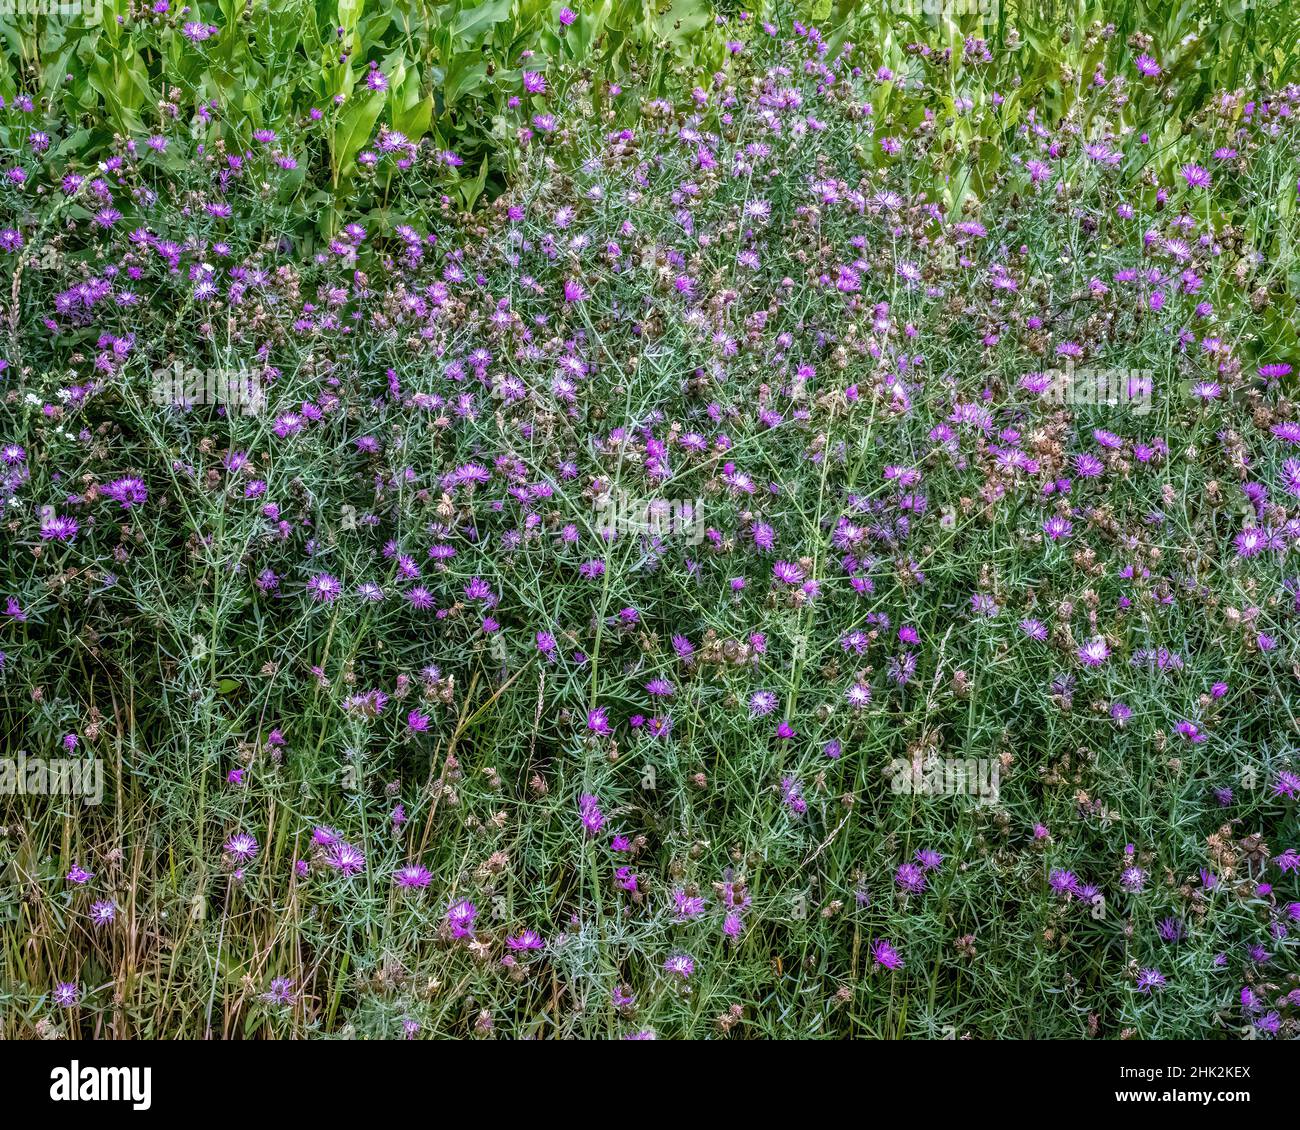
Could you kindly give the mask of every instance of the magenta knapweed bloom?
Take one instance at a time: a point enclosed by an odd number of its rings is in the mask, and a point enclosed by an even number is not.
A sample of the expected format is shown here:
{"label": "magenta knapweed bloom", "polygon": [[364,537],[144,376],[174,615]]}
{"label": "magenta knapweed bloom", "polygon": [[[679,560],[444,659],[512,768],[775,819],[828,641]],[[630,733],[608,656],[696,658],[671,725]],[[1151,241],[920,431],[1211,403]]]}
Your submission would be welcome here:
{"label": "magenta knapweed bloom", "polygon": [[331,846],[324,858],[326,865],[339,871],[344,875],[350,877],[361,872],[365,869],[365,859],[362,851],[350,843],[340,842]]}
{"label": "magenta knapweed bloom", "polygon": [[69,516],[50,516],[43,521],[40,528],[40,537],[44,540],[69,541],[74,540],[80,528],[78,522]]}
{"label": "magenta knapweed bloom", "polygon": [[1128,866],[1121,874],[1120,882],[1124,889],[1132,893],[1141,893],[1144,889],[1148,874],[1142,869],[1136,866]]}
{"label": "magenta knapweed bloom", "polygon": [[1077,650],[1077,657],[1082,664],[1089,667],[1101,666],[1110,657],[1110,650],[1104,639],[1097,637],[1086,642]]}
{"label": "magenta knapweed bloom", "polygon": [[408,889],[418,889],[427,887],[432,880],[432,875],[426,868],[416,865],[411,865],[399,869],[393,873],[393,881],[399,888]]}
{"label": "magenta knapweed bloom", "polygon": [[409,730],[413,732],[424,732],[429,730],[431,719],[429,715],[424,714],[417,710],[412,710],[408,713],[407,720],[407,725]]}
{"label": "magenta knapweed bloom", "polygon": [[277,977],[272,979],[268,990],[261,995],[260,999],[267,1004],[278,1006],[284,1006],[292,1004],[294,999],[294,980],[286,977]]}
{"label": "magenta knapweed bloom", "polygon": [[781,786],[783,800],[789,810],[796,815],[802,815],[807,812],[807,802],[803,795],[802,785],[797,779],[787,776],[782,779]]}
{"label": "magenta knapweed bloom", "polygon": [[904,962],[899,953],[891,942],[885,939],[875,939],[871,945],[873,967],[882,967],[891,971],[896,971],[904,968]]}
{"label": "magenta knapweed bloom", "polygon": [[234,862],[239,863],[249,863],[258,854],[259,846],[254,837],[246,833],[236,833],[231,836],[224,845],[225,854]]}
{"label": "magenta knapweed bloom", "polygon": [[777,561],[773,567],[773,575],[777,580],[790,585],[800,584],[804,579],[805,575],[803,569],[797,564],[784,561]]}
{"label": "magenta knapweed bloom", "polygon": [[1273,786],[1274,795],[1291,799],[1300,798],[1300,774],[1295,773],[1288,770],[1280,770],[1275,779]]}
{"label": "magenta knapweed bloom", "polygon": [[703,911],[705,904],[705,898],[697,896],[688,896],[684,890],[678,889],[672,892],[675,915],[680,922],[696,916]]}
{"label": "magenta knapweed bloom", "polygon": [[1166,984],[1166,977],[1156,968],[1145,968],[1140,970],[1137,979],[1136,986],[1139,991],[1148,994],[1155,990],[1162,989]]}
{"label": "magenta knapweed bloom", "polygon": [[452,936],[459,939],[472,936],[477,915],[477,909],[474,904],[466,900],[461,900],[452,904],[448,909],[446,917]]}
{"label": "magenta knapweed bloom", "polygon": [[1101,476],[1104,470],[1104,465],[1098,457],[1090,453],[1086,452],[1076,455],[1074,461],[1076,474],[1081,478],[1093,478]]}
{"label": "magenta knapweed bloom", "polygon": [[593,837],[599,834],[605,822],[605,818],[599,806],[599,799],[593,795],[584,793],[579,799],[579,813],[581,823],[587,835]]}
{"label": "magenta knapweed bloom", "polygon": [[1056,894],[1069,898],[1077,893],[1079,886],[1078,880],[1072,872],[1062,869],[1052,870],[1049,876],[1049,885]]}
{"label": "magenta knapweed bloom", "polygon": [[328,574],[317,574],[310,578],[307,584],[307,591],[315,601],[329,603],[336,599],[342,593],[342,586],[338,579]]}
{"label": "magenta knapweed bloom", "polygon": [[913,863],[902,863],[895,871],[895,882],[901,890],[907,893],[919,893],[925,891],[927,883],[924,870],[919,866]]}
{"label": "magenta knapweed bloom", "polygon": [[695,960],[687,953],[671,955],[664,963],[663,968],[668,972],[678,976],[683,980],[687,980],[695,972]]}
{"label": "magenta knapweed bloom", "polygon": [[138,477],[126,477],[111,482],[102,488],[104,495],[120,503],[122,509],[130,509],[134,506],[143,504],[147,501],[148,493],[144,483]]}

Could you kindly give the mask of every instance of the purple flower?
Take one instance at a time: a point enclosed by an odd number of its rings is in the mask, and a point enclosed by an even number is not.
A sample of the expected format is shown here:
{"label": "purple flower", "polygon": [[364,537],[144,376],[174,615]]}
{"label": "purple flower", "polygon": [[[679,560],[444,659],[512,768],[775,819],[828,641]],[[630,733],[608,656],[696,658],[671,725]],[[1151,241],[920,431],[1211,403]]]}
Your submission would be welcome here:
{"label": "purple flower", "polygon": [[408,729],[413,732],[424,732],[429,729],[431,720],[430,716],[413,709],[408,713],[407,720]]}
{"label": "purple flower", "polygon": [[670,956],[664,963],[663,967],[667,972],[679,976],[684,982],[695,972],[695,959],[688,954],[682,953]]}
{"label": "purple flower", "polygon": [[452,904],[448,909],[446,917],[452,936],[458,939],[472,936],[477,915],[477,908],[467,900],[461,900]]}
{"label": "purple flower", "polygon": [[339,842],[331,846],[325,857],[324,862],[329,866],[341,872],[345,876],[350,877],[365,870],[365,859],[363,853],[355,846],[345,842]]}
{"label": "purple flower", "polygon": [[927,871],[937,870],[942,863],[944,856],[937,852],[931,849],[918,849],[914,854],[915,860]]}
{"label": "purple flower", "polygon": [[120,503],[123,509],[130,509],[135,505],[140,505],[147,501],[148,495],[147,490],[141,479],[134,477],[124,477],[110,483],[103,487],[103,493],[108,497]]}
{"label": "purple flower", "polygon": [[284,977],[277,977],[272,979],[268,990],[259,997],[264,1003],[276,1006],[286,1006],[292,1004],[294,999],[294,987],[295,983],[292,979]]}
{"label": "purple flower", "polygon": [[891,971],[896,971],[904,968],[904,963],[900,955],[891,942],[885,939],[877,939],[872,942],[871,947],[873,966],[882,967]]}
{"label": "purple flower", "polygon": [[605,823],[605,817],[601,811],[598,798],[593,795],[583,793],[579,799],[579,809],[580,821],[588,837],[594,837],[598,835]]}
{"label": "purple flower", "polygon": [[1058,869],[1050,872],[1049,879],[1049,885],[1055,893],[1069,898],[1077,894],[1079,886],[1076,876],[1071,871]]}
{"label": "purple flower", "polygon": [[784,561],[777,561],[773,567],[773,574],[777,580],[790,585],[800,584],[804,579],[805,574],[799,565]]}
{"label": "purple flower", "polygon": [[342,593],[342,585],[335,577],[323,573],[312,576],[307,583],[307,591],[315,601],[329,603],[335,600]]}
{"label": "purple flower", "polygon": [[1136,986],[1139,991],[1149,995],[1154,990],[1162,989],[1166,984],[1165,976],[1157,969],[1151,968],[1140,969],[1137,979]]}
{"label": "purple flower", "polygon": [[684,890],[678,889],[672,892],[674,911],[678,920],[683,921],[695,917],[703,911],[705,904],[705,898],[697,896],[688,896]]}
{"label": "purple flower", "polygon": [[44,540],[71,541],[75,538],[79,530],[79,525],[77,521],[69,516],[61,516],[53,515],[43,520],[40,529],[40,537]]}
{"label": "purple flower", "polygon": [[232,835],[224,845],[224,851],[231,861],[240,864],[250,862],[258,854],[259,846],[254,836],[240,832]]}
{"label": "purple flower", "polygon": [[1300,775],[1287,770],[1278,771],[1273,787],[1274,795],[1291,799],[1300,798]]}
{"label": "purple flower", "polygon": [[1104,639],[1097,637],[1088,641],[1077,650],[1077,657],[1082,664],[1089,667],[1101,666],[1110,657],[1110,650]]}
{"label": "purple flower", "polygon": [[922,893],[926,888],[927,882],[924,869],[913,863],[905,862],[896,869],[895,876],[895,884],[903,891],[907,893]]}
{"label": "purple flower", "polygon": [[796,815],[803,815],[807,810],[807,802],[803,795],[802,786],[797,779],[787,776],[782,779],[781,785],[783,800],[789,810]]}
{"label": "purple flower", "polygon": [[1125,868],[1121,875],[1120,882],[1121,886],[1131,893],[1141,893],[1144,889],[1148,874],[1142,869],[1136,866],[1130,866]]}

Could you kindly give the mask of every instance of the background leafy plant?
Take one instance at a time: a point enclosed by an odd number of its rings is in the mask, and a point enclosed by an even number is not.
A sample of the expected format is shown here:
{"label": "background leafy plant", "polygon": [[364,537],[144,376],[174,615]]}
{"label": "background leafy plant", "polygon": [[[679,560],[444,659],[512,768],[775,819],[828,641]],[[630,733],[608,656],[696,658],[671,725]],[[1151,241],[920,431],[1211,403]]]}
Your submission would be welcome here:
{"label": "background leafy plant", "polygon": [[[560,24],[556,0],[454,0],[450,2],[339,0],[202,0],[158,14],[131,0],[103,0],[98,17],[0,15],[0,34],[9,51],[0,94],[29,93],[80,126],[60,143],[60,151],[85,162],[110,149],[113,135],[136,135],[158,128],[161,114],[184,113],[214,99],[223,109],[201,133],[209,144],[220,138],[233,150],[248,144],[253,129],[297,121],[314,108],[327,112],[327,140],[305,168],[289,214],[295,231],[334,235],[344,211],[354,214],[375,187],[356,183],[355,158],[380,120],[409,137],[460,155],[462,175],[446,188],[466,207],[483,191],[499,192],[511,170],[506,102],[518,92],[518,69],[526,51],[538,66],[563,65],[627,87],[622,105],[632,115],[640,101],[688,89],[717,70],[726,54],[727,27],[717,19],[740,8],[707,0],[608,0],[574,5],[578,17],[570,27]],[[900,4],[821,0],[817,3],[759,3],[745,6],[755,19],[793,14],[826,26],[832,51],[845,42],[870,43],[884,64],[897,65],[908,42],[923,40],[958,57],[967,35],[989,39],[997,60],[986,81],[1026,104],[1041,95],[1058,116],[1067,114],[1100,56],[1102,43],[1088,31],[1110,25],[1121,42],[1138,33],[1154,36],[1169,49],[1168,118],[1174,130],[1218,91],[1256,80],[1280,87],[1298,73],[1300,18],[1284,0],[1107,4],[1078,0],[1008,0],[993,7],[995,22],[970,5]],[[995,173],[996,138],[974,136],[975,125],[962,118],[955,141],[973,153],[968,175],[975,191]],[[390,78],[387,91],[368,92],[363,81],[373,63]],[[215,35],[195,43],[183,31],[192,22],[214,27]]]}

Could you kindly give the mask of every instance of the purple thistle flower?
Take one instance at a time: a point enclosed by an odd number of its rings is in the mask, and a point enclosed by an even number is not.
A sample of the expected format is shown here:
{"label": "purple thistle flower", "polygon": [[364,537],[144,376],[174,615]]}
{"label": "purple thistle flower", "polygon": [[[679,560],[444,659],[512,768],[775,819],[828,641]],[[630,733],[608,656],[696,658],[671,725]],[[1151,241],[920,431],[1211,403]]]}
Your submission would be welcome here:
{"label": "purple thistle flower", "polygon": [[105,495],[115,501],[119,502],[123,509],[130,509],[136,505],[141,505],[147,501],[148,493],[144,483],[137,477],[124,477],[108,484],[102,488]]}
{"label": "purple thistle flower", "polygon": [[355,846],[345,842],[339,842],[331,846],[325,857],[324,862],[329,866],[341,872],[345,876],[350,877],[365,870],[365,859],[363,853]]}
{"label": "purple thistle flower", "polygon": [[231,861],[240,864],[247,863],[254,859],[258,852],[259,846],[255,838],[249,834],[240,832],[232,835],[224,845],[224,851]]}
{"label": "purple thistle flower", "polygon": [[400,888],[407,889],[418,889],[427,887],[432,879],[432,875],[426,868],[416,865],[410,865],[397,870],[393,874],[394,883]]}
{"label": "purple thistle flower", "polygon": [[477,908],[467,900],[461,900],[449,905],[446,917],[452,936],[458,939],[472,936],[477,915]]}
{"label": "purple thistle flower", "polygon": [[877,939],[872,942],[871,947],[873,966],[882,967],[891,971],[896,971],[904,968],[904,962],[892,943],[885,939]]}
{"label": "purple thistle flower", "polygon": [[321,574],[313,575],[307,583],[307,591],[314,601],[329,603],[335,600],[342,592],[342,586],[338,579],[328,574]]}
{"label": "purple thistle flower", "polygon": [[79,530],[79,525],[77,521],[69,516],[50,516],[43,521],[40,528],[40,537],[44,540],[71,541],[75,538]]}
{"label": "purple thistle flower", "polygon": [[1055,893],[1069,898],[1077,894],[1079,886],[1076,876],[1068,870],[1053,870],[1049,876],[1049,885]]}
{"label": "purple thistle flower", "polygon": [[663,968],[671,974],[678,975],[684,982],[695,972],[695,959],[688,954],[682,953],[670,956],[664,963]]}
{"label": "purple thistle flower", "polygon": [[598,835],[605,823],[605,818],[599,806],[599,801],[596,796],[583,793],[579,799],[579,809],[580,821],[588,837],[594,837]]}
{"label": "purple thistle flower", "polygon": [[1136,986],[1139,991],[1149,995],[1154,990],[1162,989],[1166,984],[1166,977],[1156,968],[1146,968],[1139,971]]}
{"label": "purple thistle flower", "polygon": [[914,894],[923,892],[926,888],[927,882],[925,872],[921,867],[913,863],[905,862],[896,869],[895,876],[895,883],[903,892]]}

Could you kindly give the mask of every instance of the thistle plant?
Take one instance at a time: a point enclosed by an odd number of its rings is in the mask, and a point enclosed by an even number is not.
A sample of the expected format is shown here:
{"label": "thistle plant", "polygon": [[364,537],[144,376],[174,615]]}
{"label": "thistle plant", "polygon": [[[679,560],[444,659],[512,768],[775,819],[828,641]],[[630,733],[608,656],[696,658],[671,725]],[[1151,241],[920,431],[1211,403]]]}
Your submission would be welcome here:
{"label": "thistle plant", "polygon": [[[242,116],[237,101],[145,112],[87,159],[64,110],[22,95],[4,100],[0,189],[0,455],[5,503],[0,672],[6,757],[102,763],[102,800],[9,789],[0,799],[0,1033],[140,1037],[1250,1037],[1294,1036],[1300,1015],[1294,713],[1300,528],[1300,415],[1295,395],[1300,87],[1240,83],[1170,112],[1198,71],[1185,42],[1088,26],[1069,91],[1021,81],[1008,37],[855,39],[806,19],[746,13],[709,24],[721,49],[699,80],[640,89],[564,55],[510,54],[492,157],[501,182],[465,197],[466,157],[451,138],[403,128],[380,98],[343,175],[330,115]],[[316,205],[337,212],[309,239],[300,222]],[[380,65],[366,68],[376,96],[397,84]]]}

